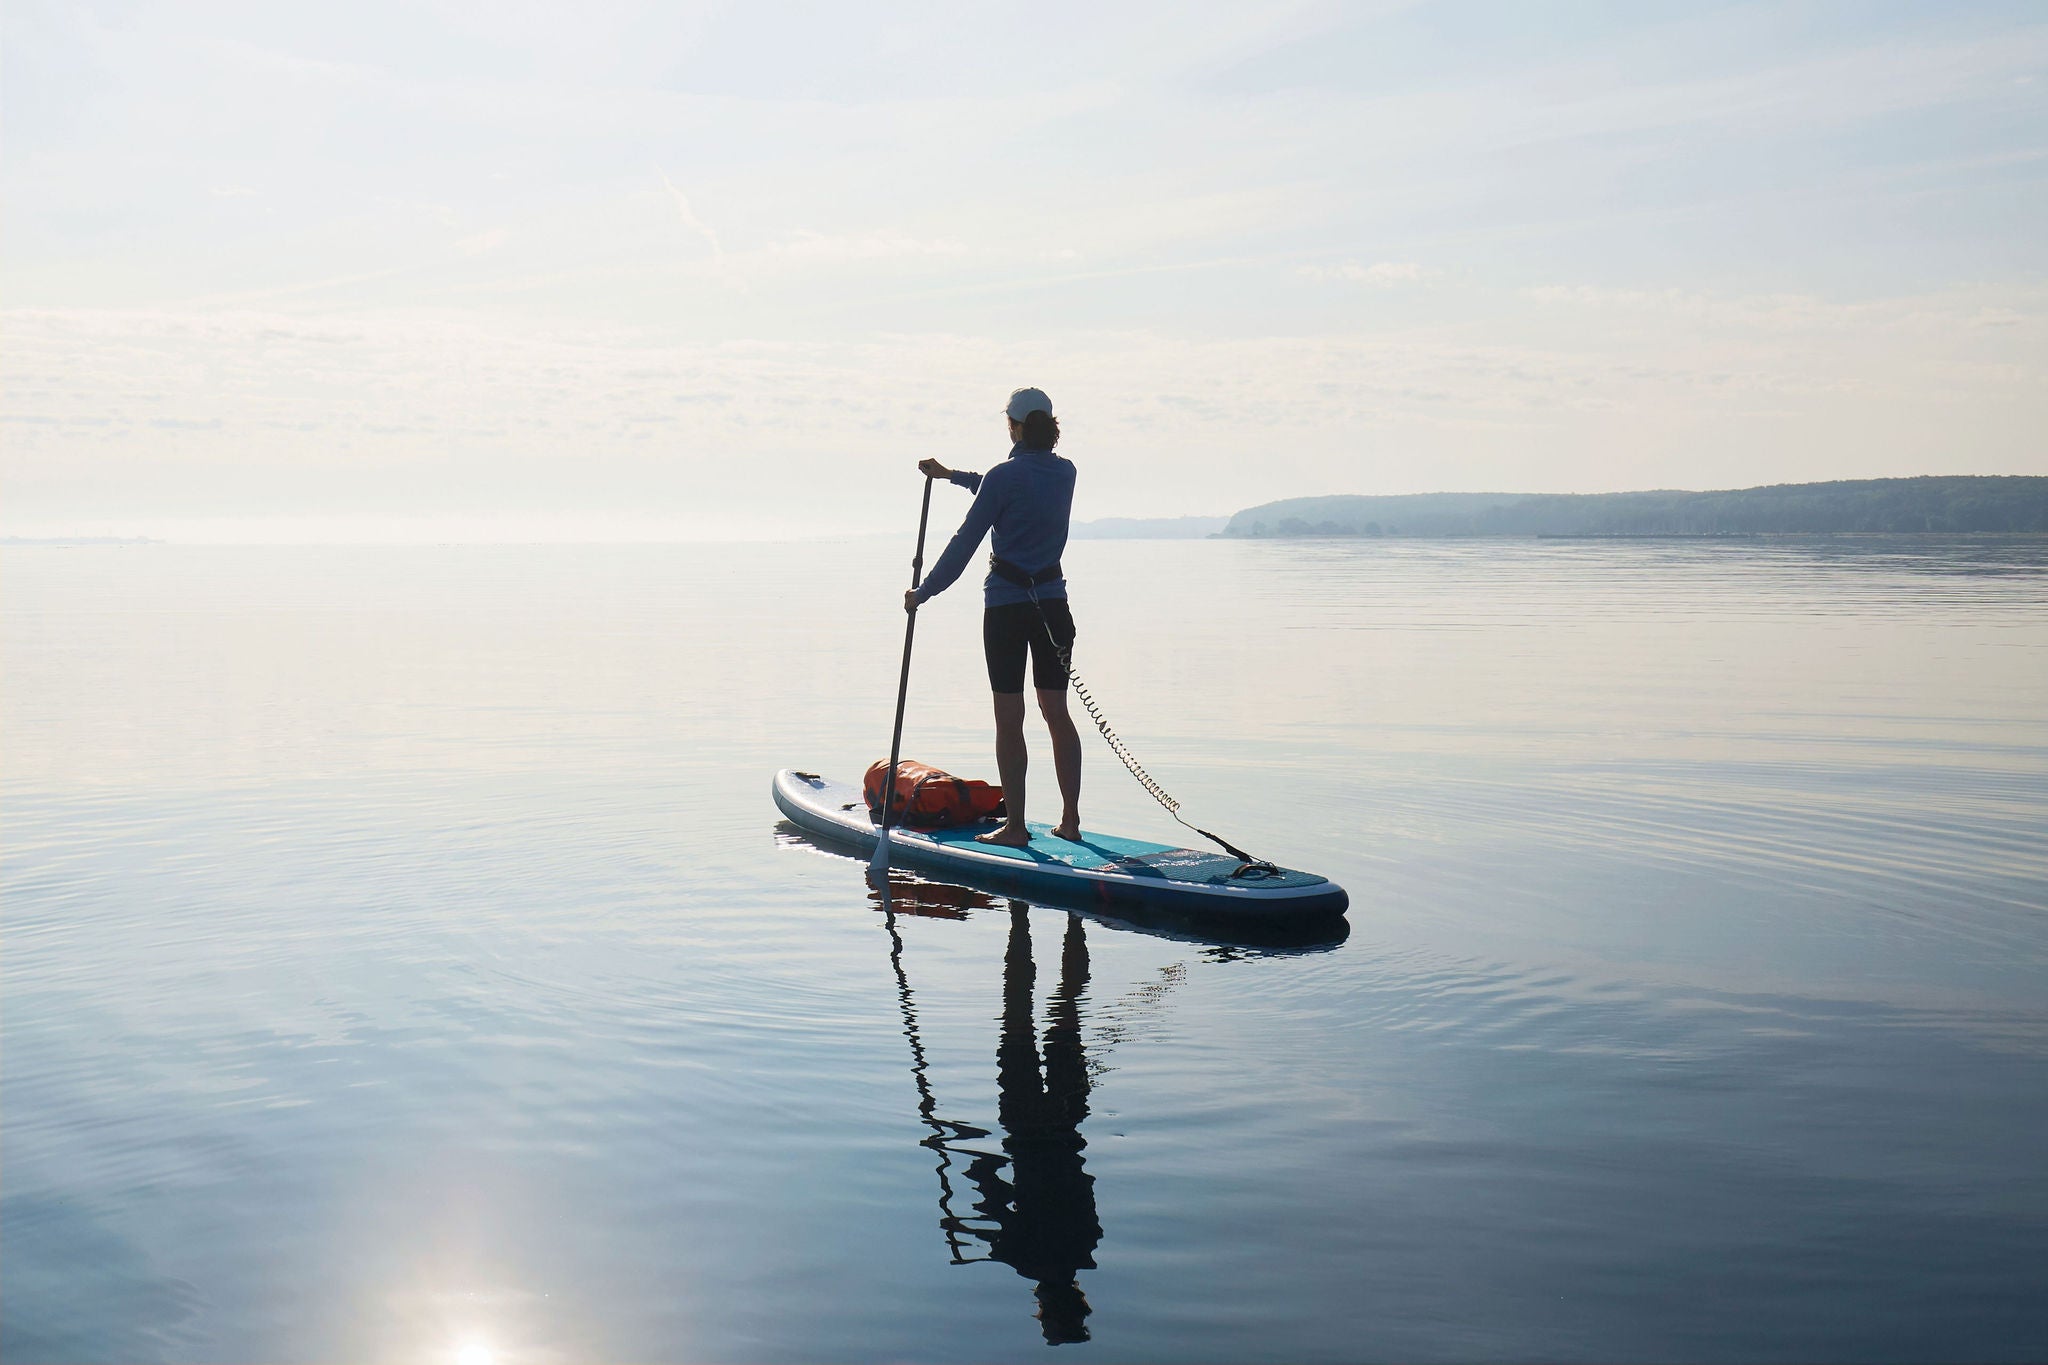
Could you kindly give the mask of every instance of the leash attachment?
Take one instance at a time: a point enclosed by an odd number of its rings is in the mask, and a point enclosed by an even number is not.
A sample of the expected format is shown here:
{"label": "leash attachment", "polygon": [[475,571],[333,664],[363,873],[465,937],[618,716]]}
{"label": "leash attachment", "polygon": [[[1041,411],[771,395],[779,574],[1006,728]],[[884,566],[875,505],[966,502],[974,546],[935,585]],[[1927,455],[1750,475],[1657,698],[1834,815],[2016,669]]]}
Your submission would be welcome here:
{"label": "leash attachment", "polygon": [[1084,681],[1072,666],[1071,645],[1062,645],[1052,630],[1037,591],[1039,587],[1063,577],[1059,563],[1034,574],[991,553],[990,568],[998,576],[1026,590],[1072,686],[1108,747],[1145,791],[1179,824],[1206,838],[1240,861],[1241,866],[1230,874],[1231,879],[1277,876],[1281,870],[1273,862],[1255,857],[1214,833],[1193,825],[1180,814],[1181,804],[1152,777],[1109,723]]}

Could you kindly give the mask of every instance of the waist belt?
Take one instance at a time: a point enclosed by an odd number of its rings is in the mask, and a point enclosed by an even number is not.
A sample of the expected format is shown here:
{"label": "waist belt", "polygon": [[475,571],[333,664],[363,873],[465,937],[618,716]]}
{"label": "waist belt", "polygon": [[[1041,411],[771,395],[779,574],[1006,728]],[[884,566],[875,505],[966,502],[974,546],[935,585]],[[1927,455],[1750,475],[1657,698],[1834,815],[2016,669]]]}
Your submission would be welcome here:
{"label": "waist belt", "polygon": [[1031,588],[1041,586],[1061,579],[1064,575],[1061,566],[1057,561],[1049,567],[1034,574],[1029,572],[1014,564],[991,553],[989,560],[990,570],[999,577],[1019,587]]}

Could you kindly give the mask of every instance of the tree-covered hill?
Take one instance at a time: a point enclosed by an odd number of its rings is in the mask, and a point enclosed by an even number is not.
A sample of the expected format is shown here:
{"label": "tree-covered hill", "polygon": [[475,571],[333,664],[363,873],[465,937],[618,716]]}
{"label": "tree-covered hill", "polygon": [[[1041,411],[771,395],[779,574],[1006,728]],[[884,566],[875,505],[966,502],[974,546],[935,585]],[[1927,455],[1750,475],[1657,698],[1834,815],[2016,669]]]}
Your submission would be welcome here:
{"label": "tree-covered hill", "polygon": [[2048,476],[1929,476],[1768,486],[1739,490],[1697,492],[1676,490],[1597,494],[1429,494],[1381,497],[1348,495],[1281,500],[1237,512],[1221,534],[1230,537],[1362,536],[1705,535],[1883,532],[2048,532]]}

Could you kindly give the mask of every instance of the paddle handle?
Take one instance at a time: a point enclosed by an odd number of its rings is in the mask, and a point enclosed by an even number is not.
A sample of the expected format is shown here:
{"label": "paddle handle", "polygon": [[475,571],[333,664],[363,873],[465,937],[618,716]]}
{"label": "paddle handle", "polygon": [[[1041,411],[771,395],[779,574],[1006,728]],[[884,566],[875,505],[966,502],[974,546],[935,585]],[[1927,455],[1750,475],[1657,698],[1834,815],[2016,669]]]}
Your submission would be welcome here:
{"label": "paddle handle", "polygon": [[[904,723],[916,617],[914,603],[907,613],[887,777],[885,783],[882,816],[876,847],[870,863],[872,869],[886,871],[889,865],[889,832],[892,826],[896,773],[900,758],[900,744]],[[912,561],[910,587],[914,591],[920,584],[933,480],[928,474],[924,482],[915,551]]]}

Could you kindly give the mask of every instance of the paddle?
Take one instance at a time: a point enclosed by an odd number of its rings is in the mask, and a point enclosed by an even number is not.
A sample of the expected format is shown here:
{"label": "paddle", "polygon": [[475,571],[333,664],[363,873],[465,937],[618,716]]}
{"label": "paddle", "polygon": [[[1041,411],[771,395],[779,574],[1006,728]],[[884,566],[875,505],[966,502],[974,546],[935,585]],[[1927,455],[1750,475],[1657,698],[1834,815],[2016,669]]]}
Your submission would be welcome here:
{"label": "paddle", "polygon": [[[870,865],[872,871],[886,872],[889,867],[890,831],[892,824],[896,774],[899,761],[916,616],[914,603],[907,613],[893,732],[879,835]],[[925,478],[910,584],[913,591],[919,586],[933,480],[928,474]]]}

